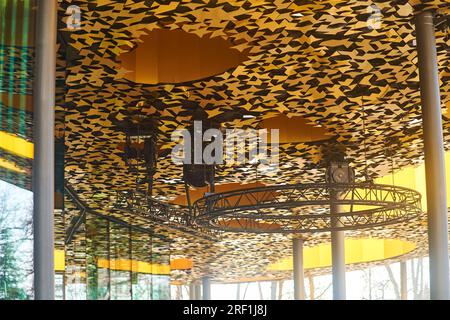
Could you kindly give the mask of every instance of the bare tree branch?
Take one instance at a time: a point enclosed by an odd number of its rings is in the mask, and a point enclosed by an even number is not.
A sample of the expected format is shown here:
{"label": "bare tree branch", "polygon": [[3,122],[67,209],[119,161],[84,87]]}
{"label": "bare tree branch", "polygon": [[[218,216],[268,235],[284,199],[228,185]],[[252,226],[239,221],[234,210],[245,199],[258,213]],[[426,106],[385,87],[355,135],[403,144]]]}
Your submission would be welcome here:
{"label": "bare tree branch", "polygon": [[[397,282],[390,266],[391,265],[386,264],[385,267],[388,273],[389,277],[390,280],[394,288],[394,292],[396,296],[397,300],[399,300],[401,299],[400,295],[400,291],[399,286]],[[384,289],[383,291],[383,298],[384,296]]]}

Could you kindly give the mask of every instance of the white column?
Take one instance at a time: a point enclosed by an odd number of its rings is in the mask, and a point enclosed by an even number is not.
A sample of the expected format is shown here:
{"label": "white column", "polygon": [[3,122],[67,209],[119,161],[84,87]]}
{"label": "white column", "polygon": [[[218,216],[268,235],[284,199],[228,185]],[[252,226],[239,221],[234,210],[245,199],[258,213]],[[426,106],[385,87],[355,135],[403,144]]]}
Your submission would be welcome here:
{"label": "white column", "polygon": [[293,271],[294,293],[294,300],[305,300],[304,276],[303,257],[303,240],[299,238],[293,238]]}
{"label": "white column", "polygon": [[430,299],[445,300],[450,298],[448,230],[448,212],[446,194],[446,176],[443,141],[442,117],[439,82],[437,55],[435,33],[434,16],[433,12],[424,12],[417,15],[416,20],[417,42],[422,110],[423,131],[425,162],[427,201],[430,278]]}
{"label": "white column", "polygon": [[33,95],[34,99],[34,151],[33,174],[33,187],[34,209],[33,217],[34,243],[34,294],[36,300],[54,300],[54,223],[53,219],[54,199],[54,116],[55,94],[56,50],[57,16],[57,1],[53,0],[37,1],[36,50],[36,63]]}
{"label": "white column", "polygon": [[211,300],[211,282],[210,277],[206,276],[205,275],[202,279],[202,286],[203,292],[202,299],[205,300]]}
{"label": "white column", "polygon": [[407,268],[406,261],[401,261],[400,264],[400,277],[401,279],[400,284],[401,296],[401,300],[407,300],[407,291],[408,293],[407,284]]}
{"label": "white column", "polygon": [[[346,281],[345,258],[345,231],[332,231],[331,234],[332,260],[332,270],[333,292],[333,300],[346,300]],[[331,222],[332,227],[339,227],[342,225],[340,221],[335,218],[342,210],[342,206],[337,204],[332,200],[337,200],[339,196],[339,193],[335,191],[331,191],[331,197],[332,199],[330,208],[332,217]]]}

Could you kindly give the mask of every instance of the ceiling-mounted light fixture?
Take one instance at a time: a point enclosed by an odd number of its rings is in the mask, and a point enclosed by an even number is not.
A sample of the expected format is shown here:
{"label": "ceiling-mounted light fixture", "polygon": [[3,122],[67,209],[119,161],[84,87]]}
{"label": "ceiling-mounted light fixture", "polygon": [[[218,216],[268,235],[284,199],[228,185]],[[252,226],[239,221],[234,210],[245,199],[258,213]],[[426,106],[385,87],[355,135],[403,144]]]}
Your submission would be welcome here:
{"label": "ceiling-mounted light fixture", "polygon": [[410,128],[419,126],[419,125],[423,122],[419,119],[416,118],[412,120],[407,123]]}
{"label": "ceiling-mounted light fixture", "polygon": [[302,13],[298,12],[294,12],[290,15],[295,18],[300,18],[304,16]]}

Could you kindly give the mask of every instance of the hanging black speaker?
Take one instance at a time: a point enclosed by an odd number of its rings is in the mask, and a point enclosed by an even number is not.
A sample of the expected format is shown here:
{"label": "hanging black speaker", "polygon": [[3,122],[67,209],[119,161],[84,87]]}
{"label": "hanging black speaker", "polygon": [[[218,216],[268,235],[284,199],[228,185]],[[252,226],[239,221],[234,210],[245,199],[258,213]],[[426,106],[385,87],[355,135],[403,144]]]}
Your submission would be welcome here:
{"label": "hanging black speaker", "polygon": [[[203,141],[203,135],[206,130],[214,128],[219,130],[220,125],[214,121],[203,120],[201,123],[201,127],[197,127],[194,125],[188,128],[191,138],[190,163],[185,163],[183,166],[183,179],[186,184],[197,188],[201,188],[210,185],[212,192],[214,188],[215,164],[208,164],[204,163],[203,156],[199,164],[198,160],[200,159],[195,159],[195,146],[197,142],[197,148],[199,144],[202,146],[200,151],[202,155],[205,147],[208,142]],[[197,136],[202,138],[201,143],[195,140]],[[200,130],[199,132],[195,132],[195,130]]]}
{"label": "hanging black speaker", "polygon": [[200,188],[204,187],[208,185],[212,185],[214,181],[214,165],[196,164],[183,164],[183,179],[187,184],[196,188]]}
{"label": "hanging black speaker", "polygon": [[[145,118],[141,116],[128,119],[121,124],[126,136],[123,157],[131,172],[137,175],[137,184],[143,184],[148,183],[148,190],[151,195],[153,183],[153,177],[156,172],[157,162],[157,150],[158,120],[153,117],[149,117]],[[138,178],[141,174],[144,178]]]}

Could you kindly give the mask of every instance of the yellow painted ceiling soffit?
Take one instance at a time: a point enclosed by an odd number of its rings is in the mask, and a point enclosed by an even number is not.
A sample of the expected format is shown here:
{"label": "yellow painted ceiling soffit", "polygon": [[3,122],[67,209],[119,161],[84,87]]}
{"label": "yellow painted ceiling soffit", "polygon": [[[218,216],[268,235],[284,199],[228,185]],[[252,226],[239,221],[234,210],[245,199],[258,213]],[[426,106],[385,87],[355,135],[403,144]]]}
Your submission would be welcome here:
{"label": "yellow painted ceiling soffit", "polygon": [[[172,268],[168,265],[159,264],[127,259],[114,259],[110,260],[104,259],[98,259],[97,264],[98,268],[104,268],[119,271],[132,271],[138,273],[142,273],[160,275],[169,275]],[[65,254],[64,250],[57,249],[54,251],[55,259],[55,271],[60,272],[65,272]]]}
{"label": "yellow painted ceiling soffit", "polygon": [[18,166],[13,162],[11,162],[7,160],[0,158],[0,167],[4,168],[8,170],[10,170],[14,172],[21,173],[26,173],[27,171],[23,169]]}
{"label": "yellow painted ceiling soffit", "polygon": [[[354,264],[378,261],[384,260],[404,255],[412,251],[416,248],[416,244],[409,242],[396,239],[384,239],[366,238],[364,239],[346,239],[345,244],[345,258],[346,264]],[[322,268],[331,266],[331,243],[324,243],[316,246],[304,248],[304,268],[309,269]],[[292,270],[292,257],[288,257],[268,266],[268,271],[285,271]]]}
{"label": "yellow painted ceiling soffit", "polygon": [[5,150],[11,153],[27,158],[32,159],[34,156],[34,144],[24,139],[13,134],[7,133],[0,130],[0,148]]}
{"label": "yellow painted ceiling soffit", "polygon": [[146,262],[134,260],[124,259],[113,259],[109,260],[105,259],[98,259],[97,266],[100,268],[105,268],[118,271],[130,271],[138,273],[154,274],[163,275],[170,275],[170,265],[165,265]]}
{"label": "yellow painted ceiling soffit", "polygon": [[[416,167],[406,167],[395,171],[394,175],[389,174],[380,178],[375,179],[375,182],[381,184],[391,185],[395,182],[395,185],[410,188],[415,190],[421,193],[422,197],[422,209],[425,213],[427,211],[426,190],[426,185],[425,166],[422,162],[422,164]],[[446,174],[446,179],[447,185],[450,186],[450,151],[445,152]],[[447,190],[447,198],[450,199],[450,188],[448,187]]]}
{"label": "yellow painted ceiling soffit", "polygon": [[65,254],[64,250],[63,250],[58,249],[54,250],[54,267],[55,271],[64,272],[65,270]]}

